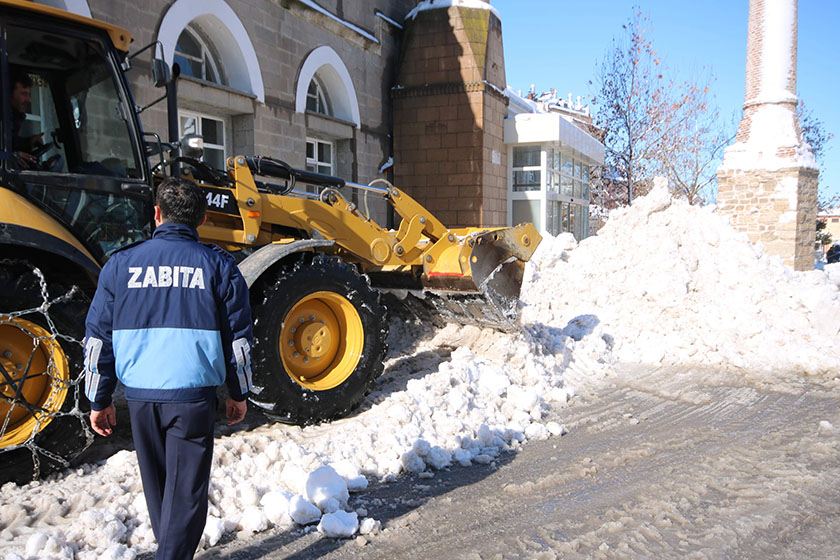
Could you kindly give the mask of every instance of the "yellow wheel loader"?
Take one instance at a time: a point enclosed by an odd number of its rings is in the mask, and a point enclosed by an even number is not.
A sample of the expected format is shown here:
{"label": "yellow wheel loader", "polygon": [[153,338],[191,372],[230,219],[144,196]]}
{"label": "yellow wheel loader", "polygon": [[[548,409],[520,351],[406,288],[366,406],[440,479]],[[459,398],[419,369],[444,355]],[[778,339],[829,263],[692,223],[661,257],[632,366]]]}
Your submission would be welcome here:
{"label": "yellow wheel loader", "polygon": [[[388,331],[387,313],[395,309],[436,322],[453,321],[502,328],[515,326],[523,267],[542,239],[530,223],[512,228],[448,228],[403,191],[381,180],[367,186],[293,168],[274,158],[239,155],[227,159],[226,169],[213,169],[198,159],[189,139],[178,141],[174,81],[162,61],[153,60],[154,81],[167,89],[170,143],[143,132],[125,75],[135,54],[128,55],[131,33],[115,26],[26,1],[0,0],[0,74],[2,78],[2,158],[0,170],[0,481],[25,481],[69,464],[93,440],[85,415],[87,407],[82,388],[84,321],[100,268],[115,249],[151,236],[154,186],[170,171],[194,180],[207,192],[208,220],[199,230],[202,240],[220,245],[234,256],[250,287],[255,329],[253,404],[280,421],[304,425],[342,417],[360,405],[382,371]],[[396,230],[381,227],[361,207],[371,196],[384,200],[400,222]],[[21,88],[26,89],[38,111],[20,109]]]}

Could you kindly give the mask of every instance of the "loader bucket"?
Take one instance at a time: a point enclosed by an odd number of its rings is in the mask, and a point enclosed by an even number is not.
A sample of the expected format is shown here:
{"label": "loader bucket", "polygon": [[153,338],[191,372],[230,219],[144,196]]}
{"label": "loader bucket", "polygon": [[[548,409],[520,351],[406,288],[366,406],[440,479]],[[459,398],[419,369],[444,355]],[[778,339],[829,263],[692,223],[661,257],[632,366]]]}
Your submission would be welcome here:
{"label": "loader bucket", "polygon": [[461,273],[428,267],[421,278],[423,291],[411,290],[404,294],[400,304],[410,310],[411,314],[435,323],[448,322],[494,328],[507,331],[516,329],[519,312],[519,297],[525,265],[542,239],[532,224],[523,224],[515,227],[490,230],[475,230],[464,237],[461,245],[451,249],[460,253],[457,260],[462,264]]}

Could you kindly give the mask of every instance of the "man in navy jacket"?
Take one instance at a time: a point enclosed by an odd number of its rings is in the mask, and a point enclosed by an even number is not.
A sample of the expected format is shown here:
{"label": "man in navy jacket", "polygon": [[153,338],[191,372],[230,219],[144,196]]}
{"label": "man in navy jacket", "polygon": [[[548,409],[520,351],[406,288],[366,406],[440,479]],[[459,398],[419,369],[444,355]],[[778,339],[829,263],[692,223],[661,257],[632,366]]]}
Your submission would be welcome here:
{"label": "man in navy jacket", "polygon": [[216,387],[226,381],[229,396],[225,407],[229,425],[243,420],[251,381],[250,348],[253,340],[248,288],[232,257],[217,247],[200,243],[197,229],[205,220],[206,201],[200,188],[188,181],[170,178],[157,187],[155,213],[156,229],[151,239],[114,252],[100,273],[98,286],[86,320],[85,365],[86,395],[91,403],[90,423],[99,435],[109,436],[116,421],[111,396],[118,380],[124,385],[144,491],[154,533],[158,542],[157,560],[192,558],[206,522],[216,403]]}

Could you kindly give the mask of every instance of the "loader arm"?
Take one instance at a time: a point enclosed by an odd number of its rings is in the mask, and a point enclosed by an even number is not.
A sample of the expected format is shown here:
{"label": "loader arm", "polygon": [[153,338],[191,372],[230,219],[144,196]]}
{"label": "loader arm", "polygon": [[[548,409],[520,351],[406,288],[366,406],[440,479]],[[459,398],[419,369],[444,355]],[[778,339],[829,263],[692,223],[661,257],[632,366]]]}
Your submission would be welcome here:
{"label": "loader arm", "polygon": [[[273,177],[288,178],[286,184],[269,186],[255,178],[254,169],[266,173],[266,166],[253,158],[238,156],[228,159],[228,178],[231,186],[202,185],[208,195],[208,222],[198,230],[203,239],[225,245],[228,249],[259,248],[272,243],[286,244],[306,238],[325,239],[335,243],[315,250],[338,254],[347,261],[356,263],[370,278],[372,285],[381,289],[412,290],[434,296],[426,306],[436,297],[445,299],[445,307],[434,303],[435,312],[450,320],[488,325],[508,329],[515,322],[524,266],[542,238],[532,224],[497,228],[448,228],[427,209],[403,191],[381,180],[387,186],[359,185],[326,176],[317,195],[294,190],[293,169],[276,166]],[[348,189],[360,189],[383,197],[402,220],[396,230],[382,228],[343,195]],[[307,182],[314,183],[319,176],[306,172]],[[478,309],[488,303],[488,309]]]}

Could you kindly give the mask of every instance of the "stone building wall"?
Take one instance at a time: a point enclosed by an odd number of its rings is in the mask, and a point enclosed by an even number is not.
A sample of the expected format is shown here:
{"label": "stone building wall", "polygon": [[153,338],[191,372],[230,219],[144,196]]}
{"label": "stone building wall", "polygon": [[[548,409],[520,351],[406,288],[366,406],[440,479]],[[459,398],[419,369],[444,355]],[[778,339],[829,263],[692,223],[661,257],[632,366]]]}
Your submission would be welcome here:
{"label": "stone building wall", "polygon": [[505,79],[500,20],[490,9],[452,7],[420,11],[407,25],[396,84],[393,90],[394,122],[395,182],[450,226],[504,225],[506,217],[506,156],[503,143],[503,121],[508,100],[503,94]]}
{"label": "stone building wall", "polygon": [[[264,100],[241,87],[219,85],[187,77],[179,80],[179,108],[222,116],[228,119],[226,146],[228,154],[258,154],[280,158],[295,167],[304,168],[307,135],[336,142],[335,173],[354,182],[366,182],[382,176],[378,170],[392,154],[390,87],[394,82],[401,30],[376,12],[400,23],[416,2],[412,0],[319,1],[320,5],[345,22],[341,23],[295,0],[226,0],[226,4],[240,21],[256,54],[264,92]],[[317,47],[328,46],[338,55],[350,75],[358,104],[360,127],[345,119],[326,117],[296,110],[298,80],[305,60]],[[133,48],[137,49],[157,39],[164,17],[176,2],[165,0],[88,0],[93,17],[125,27],[134,34]],[[151,50],[135,59],[128,77],[138,105],[145,105],[163,94],[162,90],[152,88],[150,77]],[[166,109],[163,102],[140,115],[145,129],[167,136]],[[217,38],[216,32],[223,22],[204,20],[203,27],[210,42]],[[227,67],[229,75],[240,69]]]}

